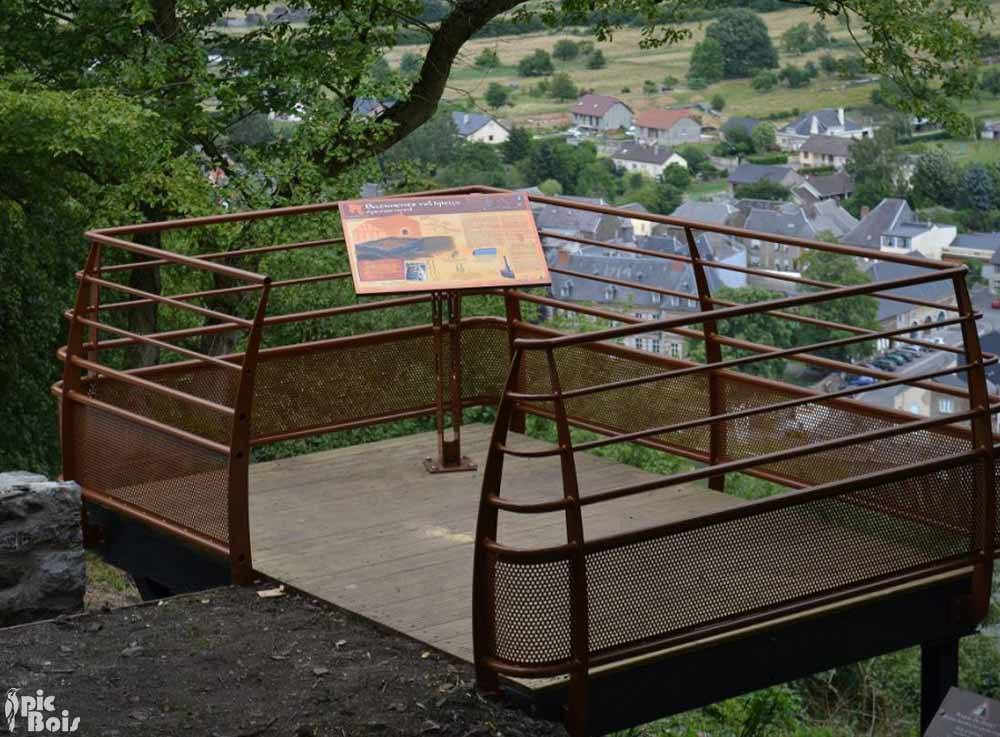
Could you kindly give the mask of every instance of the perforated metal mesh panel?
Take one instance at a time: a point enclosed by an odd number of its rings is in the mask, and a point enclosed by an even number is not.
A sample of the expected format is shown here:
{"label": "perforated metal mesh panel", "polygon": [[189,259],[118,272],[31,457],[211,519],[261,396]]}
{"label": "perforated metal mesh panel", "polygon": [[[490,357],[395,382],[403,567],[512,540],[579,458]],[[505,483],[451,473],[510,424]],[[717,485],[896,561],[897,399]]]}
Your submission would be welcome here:
{"label": "perforated metal mesh panel", "polygon": [[570,567],[568,561],[528,564],[514,564],[498,561],[494,569],[496,604],[496,620],[497,654],[504,658],[523,663],[539,663],[569,656],[572,628],[570,607],[571,585]]}
{"label": "perforated metal mesh panel", "polygon": [[[226,414],[178,400],[149,389],[113,379],[102,377],[85,383],[87,393],[100,400],[133,413],[223,444],[229,444],[232,420]],[[140,373],[143,378],[228,407],[234,407],[240,373],[211,366],[187,364]]]}
{"label": "perforated metal mesh panel", "polygon": [[[387,335],[378,342],[345,342],[331,346],[261,355],[255,389],[252,436],[263,436],[338,423],[380,418],[407,411],[433,408],[435,401],[435,384],[433,338],[429,326],[419,334]],[[462,387],[464,398],[487,397],[496,400],[504,380],[509,362],[506,335],[502,326],[464,329],[462,336]],[[443,342],[447,356],[448,341],[446,336]],[[447,381],[444,394],[448,401]]]}
{"label": "perforated metal mesh panel", "polygon": [[76,481],[83,487],[103,493],[221,542],[228,542],[227,492],[228,478],[228,456],[214,452],[201,446],[118,417],[106,411],[83,405],[75,405],[73,409],[75,443],[78,471]]}
{"label": "perforated metal mesh panel", "polygon": [[[954,519],[963,522],[961,531],[953,531],[877,511],[877,507],[904,507],[912,503],[914,480],[884,484],[834,497],[756,513],[688,530],[651,537],[587,554],[590,650],[595,653],[652,638],[681,633],[687,629],[866,582],[972,552],[974,484],[971,464],[923,475],[915,483],[954,510]],[[532,566],[501,562],[496,565],[497,655],[525,664],[569,657],[568,620],[570,606],[567,562]],[[563,625],[563,637],[555,637],[552,622],[557,616]]]}

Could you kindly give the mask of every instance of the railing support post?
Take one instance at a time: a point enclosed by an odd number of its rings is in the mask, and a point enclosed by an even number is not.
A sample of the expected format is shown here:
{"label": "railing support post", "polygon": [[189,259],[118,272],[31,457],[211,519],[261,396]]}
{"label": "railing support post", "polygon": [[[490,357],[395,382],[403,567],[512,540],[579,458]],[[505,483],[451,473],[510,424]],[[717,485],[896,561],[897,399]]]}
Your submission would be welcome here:
{"label": "railing support post", "polygon": [[[686,225],[684,230],[699,298],[700,311],[705,312],[712,311],[713,305],[707,277],[692,229]],[[708,374],[709,402],[709,414],[713,416],[725,413],[724,384],[716,369],[711,369]],[[709,463],[713,466],[723,461],[726,456],[725,426],[723,422],[713,422],[710,428],[709,451]],[[702,321],[706,359],[707,363],[717,363],[722,361],[721,347],[716,339],[717,331],[717,322],[707,319]],[[725,492],[725,474],[708,478],[708,487],[716,491]]]}
{"label": "railing support post", "polygon": [[254,390],[259,353],[270,288],[270,278],[264,282],[252,326],[249,331],[240,380],[237,392],[231,437],[228,485],[228,529],[231,575],[233,582],[240,585],[249,584],[253,578],[252,555],[250,533],[248,497],[250,453],[250,435]]}
{"label": "railing support post", "polygon": [[[435,374],[435,412],[438,452],[437,459],[427,458],[424,462],[425,469],[430,473],[437,473],[476,470],[477,465],[461,453],[462,400],[461,379],[461,293],[453,292],[432,292],[432,321]],[[447,329],[449,338],[449,355],[446,361],[443,350],[444,310],[446,305],[448,313]],[[446,411],[450,412],[452,420],[452,438],[447,441],[444,421]],[[444,398],[445,372],[447,374],[449,401],[446,409]]]}
{"label": "railing support post", "polygon": [[971,410],[980,412],[971,419],[973,445],[980,453],[976,476],[976,503],[974,512],[975,534],[975,544],[979,559],[973,581],[972,604],[971,616],[977,621],[983,619],[989,611],[992,588],[993,558],[996,533],[996,500],[993,443],[990,410],[990,402],[978,333],[972,318],[975,312],[968,291],[964,276],[960,274],[953,278],[956,300],[961,316],[967,318],[961,325],[966,362],[973,365],[966,371],[966,376]]}
{"label": "railing support post", "polygon": [[[505,314],[507,324],[509,360],[513,361],[515,351],[514,342],[517,337],[517,331],[516,324],[522,321],[522,316],[520,300],[512,294],[510,289],[504,289]],[[524,434],[526,427],[526,418],[525,413],[515,407],[512,411],[510,426],[510,430],[517,433]],[[517,391],[523,383],[523,376],[519,374],[515,378],[515,384],[512,390]]]}
{"label": "railing support post", "polygon": [[922,734],[926,731],[950,688],[958,685],[959,665],[959,638],[941,642],[927,643],[921,644],[920,730]]}
{"label": "railing support post", "polygon": [[514,400],[508,396],[517,387],[524,354],[519,350],[515,350],[510,365],[508,376],[500,398],[486,458],[476,528],[473,573],[473,645],[477,687],[487,693],[497,692],[500,688],[497,673],[486,665],[485,658],[496,655],[496,617],[493,557],[486,545],[497,540],[498,509],[487,502],[490,497],[501,495],[504,455],[501,449],[506,442],[514,410]]}
{"label": "railing support post", "polygon": [[560,456],[564,499],[568,502],[565,512],[567,543],[576,548],[571,560],[571,621],[572,625],[571,654],[574,663],[570,675],[568,709],[566,717],[567,730],[575,737],[583,737],[587,731],[589,660],[589,619],[586,564],[584,532],[573,446],[553,349],[546,349],[546,357],[548,365]]}

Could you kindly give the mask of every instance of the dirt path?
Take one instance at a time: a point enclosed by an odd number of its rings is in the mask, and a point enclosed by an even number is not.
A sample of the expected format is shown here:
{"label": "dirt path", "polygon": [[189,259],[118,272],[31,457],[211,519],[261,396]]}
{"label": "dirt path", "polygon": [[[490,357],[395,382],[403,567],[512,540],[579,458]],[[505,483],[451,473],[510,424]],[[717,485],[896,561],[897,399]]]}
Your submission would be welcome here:
{"label": "dirt path", "polygon": [[80,720],[78,735],[158,735],[227,737],[408,735],[538,737],[566,735],[562,728],[481,698],[473,691],[471,667],[427,651],[421,644],[377,628],[350,615],[300,595],[261,599],[253,589],[225,588],[150,604],[101,612],[0,631],[0,696],[12,687],[27,695],[42,689],[55,699],[56,716],[64,710]]}

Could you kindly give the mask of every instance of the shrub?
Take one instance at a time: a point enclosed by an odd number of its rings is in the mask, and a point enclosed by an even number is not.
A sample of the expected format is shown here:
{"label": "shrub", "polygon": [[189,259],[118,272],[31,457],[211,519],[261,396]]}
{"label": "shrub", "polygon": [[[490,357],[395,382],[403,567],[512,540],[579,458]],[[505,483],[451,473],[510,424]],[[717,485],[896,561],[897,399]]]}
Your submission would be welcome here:
{"label": "shrub", "polygon": [[602,69],[606,67],[607,63],[602,51],[600,49],[596,49],[593,53],[589,55],[587,63],[587,69]]}
{"label": "shrub", "polygon": [[774,72],[766,70],[761,70],[754,75],[751,82],[753,89],[759,92],[766,92],[772,90],[778,83],[778,77]]}
{"label": "shrub", "polygon": [[561,39],[555,45],[553,49],[552,56],[558,60],[566,62],[571,61],[579,56],[580,50],[579,45],[574,41],[566,39]]}
{"label": "shrub", "polygon": [[716,93],[711,99],[710,104],[711,108],[717,111],[721,111],[725,109],[726,103],[724,97],[720,94]]}
{"label": "shrub", "polygon": [[552,77],[549,86],[549,93],[555,100],[565,100],[574,99],[578,94],[578,88],[568,74],[564,73],[558,73]]}
{"label": "shrub", "polygon": [[496,50],[489,48],[484,48],[477,56],[474,63],[476,67],[490,69],[500,66],[500,61]]}
{"label": "shrub", "polygon": [[542,49],[536,49],[532,54],[521,59],[518,64],[518,74],[523,77],[539,77],[549,75],[553,73],[553,66],[550,55]]}

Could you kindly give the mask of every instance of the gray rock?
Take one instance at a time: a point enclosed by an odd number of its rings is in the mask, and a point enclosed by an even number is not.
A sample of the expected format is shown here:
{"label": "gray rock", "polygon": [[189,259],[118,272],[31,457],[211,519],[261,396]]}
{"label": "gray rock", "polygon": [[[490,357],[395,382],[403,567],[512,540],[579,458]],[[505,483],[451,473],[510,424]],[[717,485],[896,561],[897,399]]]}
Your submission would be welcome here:
{"label": "gray rock", "polygon": [[49,482],[41,475],[24,472],[0,473],[0,627],[65,614],[82,609],[86,578],[80,521],[81,500],[79,487],[73,482]]}

